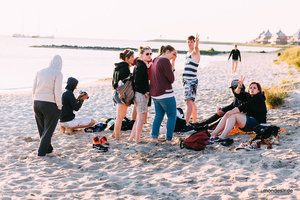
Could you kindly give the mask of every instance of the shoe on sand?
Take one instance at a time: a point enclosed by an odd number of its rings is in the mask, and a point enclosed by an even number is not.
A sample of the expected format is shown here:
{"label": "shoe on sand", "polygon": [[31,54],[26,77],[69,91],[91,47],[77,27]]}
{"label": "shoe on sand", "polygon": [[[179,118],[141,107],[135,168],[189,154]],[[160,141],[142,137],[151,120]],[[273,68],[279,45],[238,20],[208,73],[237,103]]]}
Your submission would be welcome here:
{"label": "shoe on sand", "polygon": [[227,138],[228,139],[224,139],[224,141],[220,142],[221,145],[226,146],[231,146],[229,145],[233,144],[234,140],[233,142],[233,139]]}

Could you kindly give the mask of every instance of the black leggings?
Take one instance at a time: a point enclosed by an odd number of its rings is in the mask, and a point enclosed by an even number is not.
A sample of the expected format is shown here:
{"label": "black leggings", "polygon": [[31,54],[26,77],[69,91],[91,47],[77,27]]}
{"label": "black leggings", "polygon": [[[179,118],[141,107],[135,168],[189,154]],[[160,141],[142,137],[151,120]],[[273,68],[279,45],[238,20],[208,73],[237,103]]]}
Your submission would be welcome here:
{"label": "black leggings", "polygon": [[51,144],[51,139],[54,131],[57,125],[60,113],[60,111],[55,103],[48,102],[42,101],[34,101],[34,107],[35,117],[40,137],[41,138],[39,147],[38,152],[38,156],[44,156],[48,153],[50,153],[54,150]]}

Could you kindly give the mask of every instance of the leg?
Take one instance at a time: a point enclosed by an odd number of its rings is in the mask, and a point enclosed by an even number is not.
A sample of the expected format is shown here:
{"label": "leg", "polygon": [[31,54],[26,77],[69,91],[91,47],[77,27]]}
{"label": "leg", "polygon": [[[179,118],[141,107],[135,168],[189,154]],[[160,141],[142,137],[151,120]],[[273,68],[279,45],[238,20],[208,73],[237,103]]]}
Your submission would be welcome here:
{"label": "leg", "polygon": [[159,134],[160,126],[162,122],[165,112],[160,103],[161,99],[153,99],[154,104],[155,108],[155,116],[152,127],[152,137],[156,142]]}
{"label": "leg", "polygon": [[216,121],[221,117],[216,113],[217,114],[215,114],[209,118],[199,123],[199,126],[204,126],[212,123]]}
{"label": "leg", "polygon": [[176,112],[177,114],[176,106],[176,102],[175,97],[170,97],[172,98],[162,99],[163,101],[162,106],[166,113],[168,118],[167,123],[167,132],[166,139],[167,141],[171,141],[173,136],[174,128],[175,130],[176,118]]}
{"label": "leg", "polygon": [[136,133],[136,142],[139,142],[140,140],[141,135],[143,126],[143,124],[146,113],[137,113],[137,118]]}
{"label": "leg", "polygon": [[135,104],[132,111],[132,120],[136,120],[137,114],[136,108],[136,104]]}
{"label": "leg", "polygon": [[147,124],[147,118],[148,112],[148,108],[147,106],[147,110],[145,114],[144,120],[144,124]]}
{"label": "leg", "polygon": [[137,120],[136,120],[132,128],[131,134],[129,140],[131,143],[135,137],[136,133],[136,130]]}
{"label": "leg", "polygon": [[197,109],[194,101],[192,101],[192,111],[193,123],[196,123],[197,121]]}
{"label": "leg", "polygon": [[244,127],[246,124],[246,115],[241,113],[232,115],[227,119],[225,128],[224,129],[220,137],[222,138],[226,138],[228,134],[233,128],[236,123],[241,127]]}
{"label": "leg", "polygon": [[42,111],[45,117],[44,119],[44,123],[45,125],[43,135],[42,135],[38,152],[39,157],[40,156],[44,156],[48,153],[51,153],[53,150],[53,148],[51,144],[51,140],[52,136],[57,124],[59,117],[60,112],[57,107],[55,103],[44,102],[41,108]]}
{"label": "leg", "polygon": [[42,137],[44,130],[44,116],[42,112],[40,107],[41,107],[42,102],[36,101],[34,101],[34,108],[35,118],[37,125],[40,138]]}
{"label": "leg", "polygon": [[221,121],[220,121],[215,129],[211,134],[211,136],[215,136],[222,131],[223,131],[224,127],[225,129],[226,122],[229,116],[227,113],[222,117]]}
{"label": "leg", "polygon": [[192,103],[194,102],[191,100],[186,100],[186,122],[189,123],[191,115],[192,115],[193,107]]}
{"label": "leg", "polygon": [[120,134],[122,123],[123,120],[126,115],[127,109],[129,107],[124,104],[117,104],[117,116],[114,127],[114,131],[112,137],[116,137],[116,139],[120,140]]}

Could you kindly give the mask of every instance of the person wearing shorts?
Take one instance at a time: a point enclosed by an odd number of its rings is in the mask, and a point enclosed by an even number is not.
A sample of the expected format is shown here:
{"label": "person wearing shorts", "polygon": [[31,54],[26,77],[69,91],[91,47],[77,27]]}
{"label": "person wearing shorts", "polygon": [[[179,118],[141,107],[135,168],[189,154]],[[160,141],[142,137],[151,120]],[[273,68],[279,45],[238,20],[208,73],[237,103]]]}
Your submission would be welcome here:
{"label": "person wearing shorts", "polygon": [[72,77],[69,77],[67,82],[66,91],[63,93],[62,98],[62,111],[60,117],[60,121],[61,131],[64,132],[67,128],[67,133],[71,134],[74,133],[74,130],[79,128],[83,128],[92,126],[95,124],[95,120],[94,120],[90,118],[75,118],[75,113],[74,115],[73,111],[78,111],[81,107],[83,103],[88,97],[88,95],[83,93],[79,95],[77,99],[75,97],[73,93],[75,89],[76,89],[78,84],[78,80]]}
{"label": "person wearing shorts", "polygon": [[227,112],[221,120],[213,132],[211,133],[212,139],[220,133],[219,140],[224,140],[229,142],[228,137],[227,139],[228,134],[234,127],[236,125],[245,131],[253,131],[256,126],[261,123],[266,123],[267,108],[265,102],[266,99],[259,83],[255,82],[251,82],[249,86],[248,92],[241,93],[243,82],[245,78],[242,76],[238,83],[238,87],[236,89],[235,93],[237,94],[237,98],[242,100],[246,102],[238,106]]}
{"label": "person wearing shorts", "polygon": [[231,52],[228,58],[229,61],[230,58],[232,54],[232,74],[234,74],[236,72],[238,63],[238,59],[239,59],[241,63],[241,57],[240,52],[237,48],[237,45],[235,45],[233,50]]}
{"label": "person wearing shorts", "polygon": [[148,74],[146,63],[151,59],[152,52],[150,47],[140,47],[139,52],[140,50],[140,59],[137,60],[136,65],[133,72],[133,79],[135,95],[134,102],[136,109],[137,115],[136,120],[133,126],[129,140],[129,141],[133,141],[135,139],[136,143],[140,141],[141,134],[144,122],[146,116],[148,103],[149,99],[149,90],[150,92]]}
{"label": "person wearing shorts", "polygon": [[183,78],[183,84],[185,88],[185,94],[184,92],[186,104],[186,121],[188,124],[192,115],[193,120],[193,123],[196,123],[197,119],[197,109],[195,103],[196,93],[198,84],[197,73],[198,68],[200,60],[200,53],[198,45],[199,45],[199,36],[200,35],[196,34],[196,37],[190,35],[187,39],[188,49],[189,47],[188,53],[187,51],[185,66],[184,71],[182,76]]}

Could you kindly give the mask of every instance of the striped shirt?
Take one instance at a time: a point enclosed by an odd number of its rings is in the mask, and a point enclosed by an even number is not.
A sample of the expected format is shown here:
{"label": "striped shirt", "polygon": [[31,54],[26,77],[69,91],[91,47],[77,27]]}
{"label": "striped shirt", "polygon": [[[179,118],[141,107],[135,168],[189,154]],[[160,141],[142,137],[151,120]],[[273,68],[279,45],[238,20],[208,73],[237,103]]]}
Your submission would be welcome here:
{"label": "striped shirt", "polygon": [[199,62],[195,62],[192,58],[192,52],[188,52],[186,56],[185,69],[184,67],[183,79],[188,80],[192,80],[197,79],[197,71],[199,64]]}

